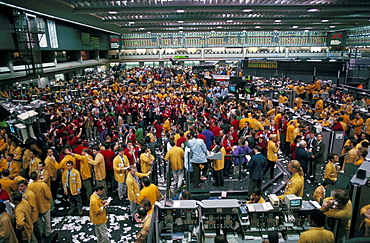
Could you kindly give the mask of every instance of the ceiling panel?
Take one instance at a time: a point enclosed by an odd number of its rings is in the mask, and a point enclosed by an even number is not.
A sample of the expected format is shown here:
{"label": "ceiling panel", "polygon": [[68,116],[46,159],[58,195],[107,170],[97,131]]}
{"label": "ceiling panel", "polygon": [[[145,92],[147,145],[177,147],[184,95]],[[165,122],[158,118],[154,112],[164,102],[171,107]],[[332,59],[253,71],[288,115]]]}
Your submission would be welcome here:
{"label": "ceiling panel", "polygon": [[185,31],[229,31],[256,30],[256,25],[260,26],[260,31],[287,30],[339,30],[370,25],[370,0],[138,0],[116,1],[90,0],[41,0],[35,1],[7,0],[16,5],[32,9],[50,14],[61,15],[65,18],[122,33],[168,32]]}

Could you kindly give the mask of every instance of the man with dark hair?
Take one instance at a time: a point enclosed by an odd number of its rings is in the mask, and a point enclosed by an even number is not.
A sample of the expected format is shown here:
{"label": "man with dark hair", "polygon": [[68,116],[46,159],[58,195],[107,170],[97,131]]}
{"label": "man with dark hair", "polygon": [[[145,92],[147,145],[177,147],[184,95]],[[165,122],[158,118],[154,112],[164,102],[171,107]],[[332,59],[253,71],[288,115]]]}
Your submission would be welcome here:
{"label": "man with dark hair", "polygon": [[15,182],[9,178],[10,172],[8,169],[4,169],[2,172],[2,178],[0,180],[0,184],[2,185],[2,189],[8,193],[9,196],[10,194],[16,191],[17,191],[17,186]]}
{"label": "man with dark hair", "polygon": [[262,149],[259,145],[254,148],[254,153],[255,153],[251,158],[247,166],[248,168],[250,177],[248,189],[248,194],[250,195],[252,194],[252,190],[257,187],[261,189],[262,185],[262,181],[264,172],[264,167],[266,166],[267,162],[267,161],[266,157],[261,154]]}
{"label": "man with dark hair", "polygon": [[38,167],[36,172],[38,175],[37,180],[46,183],[49,187],[50,189],[50,173],[49,171],[45,169],[45,163],[43,162],[39,162]]}
{"label": "man with dark hair", "polygon": [[184,191],[183,191],[180,197],[180,200],[190,200],[191,198],[191,192],[186,190]]}
{"label": "man with dark hair", "polygon": [[[187,134],[188,140],[187,146],[191,151],[191,156],[189,156],[189,160],[193,167],[193,176],[194,176],[193,180],[197,188],[201,186],[200,181],[200,175],[201,173],[200,164],[203,164],[204,166],[203,170],[207,171],[208,165],[206,156],[207,150],[207,149],[206,145],[203,140],[195,137],[195,132],[190,132],[192,133]],[[213,137],[213,133],[209,131],[212,135]]]}
{"label": "man with dark hair", "polygon": [[263,197],[262,196],[262,190],[259,188],[254,188],[251,194],[250,201],[245,202],[248,203],[265,203],[265,201]]}
{"label": "man with dark hair", "polygon": [[28,189],[30,189],[35,195],[37,211],[38,211],[38,225],[40,229],[43,229],[43,232],[40,232],[41,236],[43,233],[46,237],[50,236],[51,232],[50,213],[50,209],[52,198],[51,192],[49,187],[43,182],[37,181],[37,173],[33,171],[30,175],[30,179],[34,181],[28,185]]}
{"label": "man with dark hair", "polygon": [[90,205],[89,203],[90,209],[89,214],[91,222],[95,225],[95,233],[97,238],[97,242],[102,243],[109,243],[108,232],[106,224],[107,220],[107,214],[106,207],[110,204],[107,200],[103,200],[102,197],[103,194],[105,189],[103,185],[97,185],[93,194],[91,195],[90,200]]}
{"label": "man with dark hair", "polygon": [[334,235],[331,231],[327,230],[324,229],[324,225],[326,221],[326,216],[323,212],[319,211],[313,211],[309,214],[308,221],[309,223],[312,228],[304,232],[300,235],[300,240],[299,238],[298,243],[308,243],[312,242],[329,243],[334,243]]}
{"label": "man with dark hair", "polygon": [[334,185],[333,181],[329,179],[325,179],[324,182],[315,189],[313,197],[314,197],[317,202],[321,203],[322,201],[325,197],[325,192],[329,184],[330,185]]}
{"label": "man with dark hair", "polygon": [[13,154],[8,154],[6,157],[6,161],[7,163],[5,167],[5,169],[9,170],[9,178],[12,179],[18,175],[19,173],[20,168],[18,163],[14,161],[13,162],[14,156]]}
{"label": "man with dark hair", "polygon": [[30,174],[32,172],[36,172],[38,167],[38,165],[41,161],[42,162],[37,156],[37,151],[35,150],[30,150],[29,155],[29,170]]}
{"label": "man with dark hair", "polygon": [[100,149],[97,145],[92,148],[92,152],[95,157],[94,159],[91,158],[86,155],[88,159],[88,163],[92,164],[94,167],[95,177],[97,186],[98,185],[103,185],[105,189],[103,192],[102,197],[105,198],[107,197],[107,191],[106,193],[107,188],[105,179],[106,177],[106,172],[104,156],[100,153]]}
{"label": "man with dark hair", "polygon": [[37,224],[38,216],[38,212],[37,208],[35,195],[32,191],[28,189],[28,182],[25,180],[21,180],[17,182],[18,190],[22,195],[22,199],[27,200],[27,201],[30,205],[31,209],[31,216],[34,227],[34,234],[37,240],[41,240],[41,236],[40,231]]}
{"label": "man with dark hair", "polygon": [[147,214],[151,214],[153,213],[153,209],[154,209],[149,199],[145,198],[140,201],[140,206],[143,207],[147,210]]}
{"label": "man with dark hair", "polygon": [[114,158],[113,162],[114,176],[115,179],[118,184],[118,194],[119,200],[123,200],[125,194],[127,189],[126,184],[127,168],[130,166],[129,161],[126,155],[124,155],[124,148],[119,146],[118,151],[118,155]]}
{"label": "man with dark hair", "polygon": [[142,222],[142,228],[137,235],[137,239],[136,243],[145,243],[147,242],[147,238],[149,233],[152,219],[152,214],[147,214],[147,210],[143,207],[139,207],[137,211],[137,215],[135,217],[137,222]]}
{"label": "man with dark hair", "polygon": [[170,140],[170,144],[172,147],[167,153],[165,156],[165,160],[170,162],[171,171],[174,179],[175,185],[179,188],[181,187],[184,175],[184,150],[180,147],[175,145],[175,144],[174,140]]}
{"label": "man with dark hair", "polygon": [[339,189],[335,189],[332,197],[325,198],[321,209],[319,210],[323,211],[328,218],[333,218],[339,220],[338,225],[338,231],[337,229],[338,234],[336,236],[337,242],[344,242],[344,239],[349,229],[349,221],[352,215],[352,204],[349,198],[349,193],[344,190]]}
{"label": "man with dark hair", "polygon": [[81,155],[77,154],[73,154],[80,162],[80,169],[79,171],[81,176],[82,182],[82,184],[86,191],[87,200],[87,204],[89,204],[90,197],[93,191],[92,186],[92,177],[91,164],[88,163],[88,158],[92,159],[91,155],[88,154],[89,150],[88,148],[84,148],[81,152]]}
{"label": "man with dark hair", "polygon": [[0,242],[9,243],[17,243],[18,241],[11,223],[11,216],[6,211],[6,207],[5,203],[1,202],[0,203]]}
{"label": "man with dark hair", "polygon": [[334,153],[330,153],[328,156],[328,161],[326,166],[325,168],[323,180],[329,179],[335,183],[336,181],[337,180],[339,167],[338,167],[337,163],[339,163],[339,157],[338,155]]}
{"label": "man with dark hair", "polygon": [[324,154],[326,145],[323,143],[322,138],[323,140],[323,135],[321,134],[317,134],[316,137],[316,141],[317,141],[313,148],[312,152],[312,156],[311,156],[314,161],[313,162],[313,170],[314,170],[312,174],[313,176],[312,180],[319,180],[321,177],[321,167],[324,163],[325,162],[324,158]]}
{"label": "man with dark hair", "polygon": [[109,189],[110,187],[112,191],[116,190],[117,186],[117,184],[115,180],[114,181],[114,176],[113,161],[116,156],[116,154],[113,150],[114,148],[114,144],[106,142],[104,144],[104,150],[100,150],[100,154],[102,154],[104,158],[106,172],[106,176],[105,180]]}
{"label": "man with dark hair", "polygon": [[68,195],[68,199],[70,203],[71,207],[69,211],[68,210],[68,214],[72,214],[76,208],[76,204],[77,204],[77,208],[79,213],[79,215],[83,215],[82,206],[82,199],[80,194],[82,185],[80,174],[76,169],[73,169],[73,162],[69,160],[66,164],[67,166],[67,170],[63,172],[62,181],[65,196],[66,195]]}
{"label": "man with dark hair", "polygon": [[146,177],[144,176],[148,176],[151,174],[150,170],[147,174],[139,173],[137,171],[136,166],[133,165],[132,164],[128,170],[129,172],[127,175],[126,183],[127,187],[127,197],[130,203],[130,213],[132,217],[134,217],[137,211],[138,203],[138,198],[140,194],[140,183],[139,178]]}
{"label": "man with dark hair", "polygon": [[15,206],[14,210],[14,214],[16,222],[16,229],[20,231],[20,235],[18,235],[20,241],[23,242],[29,242],[33,237],[34,239],[33,230],[33,224],[31,216],[31,208],[29,204],[26,200],[22,200],[22,194],[19,192],[14,192],[11,196],[11,201]]}
{"label": "man with dark hair", "polygon": [[148,177],[144,177],[140,179],[143,187],[140,192],[140,194],[138,198],[138,202],[142,202],[140,201],[145,198],[149,199],[153,206],[155,202],[160,200],[160,193],[158,189],[155,185],[151,183],[149,178]]}

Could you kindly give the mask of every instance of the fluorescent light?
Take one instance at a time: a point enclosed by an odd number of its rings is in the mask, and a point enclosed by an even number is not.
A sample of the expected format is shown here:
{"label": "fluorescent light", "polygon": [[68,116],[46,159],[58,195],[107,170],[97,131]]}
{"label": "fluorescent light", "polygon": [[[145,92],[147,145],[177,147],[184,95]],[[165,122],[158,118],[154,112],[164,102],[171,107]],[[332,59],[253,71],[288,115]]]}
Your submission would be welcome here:
{"label": "fluorescent light", "polygon": [[255,28],[260,29],[262,27],[260,26],[255,26]]}
{"label": "fluorescent light", "polygon": [[311,8],[313,9],[309,9],[306,11],[311,12],[317,12],[318,10],[319,9]]}
{"label": "fluorescent light", "polygon": [[109,14],[118,14],[118,11],[108,11]]}
{"label": "fluorescent light", "polygon": [[234,21],[232,20],[227,20],[226,22],[230,23]]}
{"label": "fluorescent light", "polygon": [[182,25],[181,27],[180,25],[179,29],[183,29]]}
{"label": "fluorescent light", "polygon": [[145,29],[144,27],[142,27],[138,29],[142,30],[146,30]]}
{"label": "fluorescent light", "polygon": [[224,28],[221,26],[217,26],[218,29]]}
{"label": "fluorescent light", "polygon": [[295,28],[293,29],[298,28],[298,26],[294,26],[291,28]]}
{"label": "fluorescent light", "polygon": [[179,21],[177,22],[179,23],[183,23],[185,22],[181,20]]}
{"label": "fluorescent light", "polygon": [[303,31],[305,32],[309,32],[309,30],[307,29],[305,30]]}
{"label": "fluorescent light", "polygon": [[129,24],[135,24],[135,22],[129,22]]}
{"label": "fluorescent light", "polygon": [[146,32],[149,34],[152,32],[150,31]]}
{"label": "fluorescent light", "polygon": [[182,9],[179,9],[175,11],[178,13],[184,13],[186,11]]}
{"label": "fluorescent light", "polygon": [[280,23],[282,21],[280,19],[276,19],[275,22],[276,23]]}
{"label": "fluorescent light", "polygon": [[332,28],[335,28],[337,26],[334,25],[332,25],[328,27]]}
{"label": "fluorescent light", "polygon": [[244,9],[241,11],[246,12],[252,12],[254,10],[252,9]]}
{"label": "fluorescent light", "polygon": [[322,22],[329,22],[329,20],[327,19],[323,19]]}
{"label": "fluorescent light", "polygon": [[183,33],[183,31],[179,31],[179,33]]}
{"label": "fluorescent light", "polygon": [[242,32],[247,32],[247,30],[243,30]]}
{"label": "fluorescent light", "polygon": [[210,31],[213,33],[216,31],[214,30]]}

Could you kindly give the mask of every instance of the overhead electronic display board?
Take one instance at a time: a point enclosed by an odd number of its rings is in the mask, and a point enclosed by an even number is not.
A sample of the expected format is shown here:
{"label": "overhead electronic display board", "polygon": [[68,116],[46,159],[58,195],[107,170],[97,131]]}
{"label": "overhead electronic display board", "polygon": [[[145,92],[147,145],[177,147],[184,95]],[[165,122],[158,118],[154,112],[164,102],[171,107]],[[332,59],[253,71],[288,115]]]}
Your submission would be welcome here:
{"label": "overhead electronic display board", "polygon": [[356,46],[370,45],[370,26],[366,27],[365,27],[350,29],[348,33],[347,44],[347,45]]}
{"label": "overhead electronic display board", "polygon": [[123,48],[127,49],[134,48],[164,48],[209,47],[264,47],[287,46],[326,46],[327,36],[326,32],[314,31],[298,31],[272,32],[256,31],[254,32],[232,32],[196,33],[164,33],[142,34],[126,34],[122,36]]}

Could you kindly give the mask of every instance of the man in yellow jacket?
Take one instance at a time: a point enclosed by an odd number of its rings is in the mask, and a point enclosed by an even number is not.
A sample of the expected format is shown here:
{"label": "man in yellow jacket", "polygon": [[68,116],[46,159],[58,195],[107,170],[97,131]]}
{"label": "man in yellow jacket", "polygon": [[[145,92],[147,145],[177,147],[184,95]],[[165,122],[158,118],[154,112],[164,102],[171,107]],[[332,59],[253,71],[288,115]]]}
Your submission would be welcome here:
{"label": "man in yellow jacket", "polygon": [[68,198],[71,205],[71,209],[68,212],[68,214],[72,214],[76,208],[76,204],[77,204],[77,208],[79,213],[79,215],[83,215],[82,206],[81,189],[82,184],[80,174],[76,169],[73,169],[73,162],[69,160],[66,164],[68,170],[64,171],[62,178],[62,182],[65,196],[66,195],[68,195]]}
{"label": "man in yellow jacket", "polygon": [[334,153],[330,153],[328,156],[328,162],[325,168],[323,181],[324,180],[329,179],[335,183],[337,179],[338,175],[338,171],[339,169],[337,165],[335,164],[339,162],[339,157],[338,155]]}
{"label": "man in yellow jacket", "polygon": [[30,175],[30,179],[34,181],[28,185],[28,189],[35,193],[36,204],[38,213],[38,227],[44,231],[39,234],[44,234],[47,238],[51,233],[50,209],[52,198],[52,197],[50,189],[46,183],[39,181],[37,181],[37,176],[38,176],[36,172],[32,172]]}
{"label": "man in yellow jacket", "polygon": [[315,118],[318,118],[319,120],[321,112],[324,110],[324,105],[323,100],[320,96],[319,98],[315,104],[315,115],[314,113]]}
{"label": "man in yellow jacket", "polygon": [[170,144],[172,147],[167,153],[165,156],[165,160],[168,161],[169,159],[171,169],[175,184],[177,185],[177,189],[181,187],[184,175],[184,150],[181,148],[176,146],[174,141],[172,140],[171,139]]}
{"label": "man in yellow jacket", "polygon": [[89,203],[90,197],[91,196],[93,192],[92,185],[92,168],[91,164],[88,163],[88,158],[92,159],[91,155],[88,154],[89,150],[90,149],[85,148],[81,151],[81,155],[77,154],[73,154],[80,162],[80,173],[82,181],[82,184],[86,191],[88,203]]}
{"label": "man in yellow jacket", "polygon": [[339,220],[338,227],[336,238],[337,238],[337,242],[345,242],[344,239],[349,229],[350,225],[350,221],[352,214],[352,204],[346,191],[339,189],[335,189],[332,197],[325,198],[321,209],[319,210],[324,212],[328,218],[334,218]]}
{"label": "man in yellow jacket", "polygon": [[103,185],[98,185],[95,189],[94,193],[91,195],[90,200],[90,205],[89,203],[90,210],[89,212],[90,220],[95,226],[95,233],[97,238],[97,242],[102,243],[109,243],[110,241],[109,242],[108,232],[106,224],[107,220],[107,214],[106,207],[109,206],[109,202],[106,200],[102,200],[102,195],[105,194],[104,191],[105,189]]}
{"label": "man in yellow jacket", "polygon": [[29,189],[28,188],[28,184],[27,180],[21,180],[17,182],[18,190],[22,195],[22,199],[27,201],[30,205],[31,209],[31,216],[34,227],[34,233],[37,240],[41,240],[41,237],[37,222],[38,218],[38,212],[36,202],[36,197],[34,193]]}
{"label": "man in yellow jacket", "polygon": [[118,150],[118,154],[114,159],[113,161],[114,177],[118,184],[118,194],[119,200],[123,200],[126,193],[126,182],[127,168],[130,166],[129,161],[126,155],[124,155],[124,148],[119,146]]}
{"label": "man in yellow jacket", "polygon": [[130,203],[130,213],[132,217],[134,217],[137,211],[139,200],[138,202],[138,198],[140,194],[140,183],[139,178],[150,176],[151,172],[150,170],[147,174],[142,173],[138,173],[135,165],[131,165],[129,169],[128,168],[129,172],[127,175],[126,183],[127,187],[127,196]]}
{"label": "man in yellow jacket", "polygon": [[139,204],[142,200],[142,199],[147,198],[151,203],[153,206],[155,203],[155,202],[160,200],[160,193],[156,185],[155,185],[151,183],[149,178],[147,177],[143,177],[141,180],[141,181],[143,188],[140,192],[140,194],[137,200],[138,200]]}
{"label": "man in yellow jacket", "polygon": [[354,128],[354,134],[358,136],[361,135],[362,129],[364,124],[364,120],[363,119],[359,113],[358,112],[355,116],[355,120],[354,118],[353,121],[350,122],[351,126],[352,124]]}
{"label": "man in yellow jacket", "polygon": [[326,221],[326,216],[323,212],[317,211],[312,211],[309,216],[308,219],[310,226],[314,228],[307,230],[300,235],[300,240],[299,238],[298,243],[314,242],[318,242],[333,243],[335,242],[334,234],[331,231],[324,229],[324,225]]}
{"label": "man in yellow jacket", "polygon": [[98,185],[103,185],[105,189],[103,192],[102,196],[103,198],[107,198],[107,191],[106,193],[107,188],[105,178],[106,178],[106,174],[105,161],[104,156],[100,153],[100,149],[97,145],[92,148],[92,152],[95,157],[93,160],[92,158],[87,156],[88,160],[88,163],[94,166],[94,168],[96,183]]}
{"label": "man in yellow jacket", "polygon": [[22,200],[22,195],[19,191],[15,192],[11,195],[11,201],[15,206],[14,211],[14,215],[16,223],[16,229],[20,230],[21,232],[21,238],[22,242],[30,242],[31,238],[33,238],[34,240],[33,227],[31,208],[29,204],[26,200]]}

